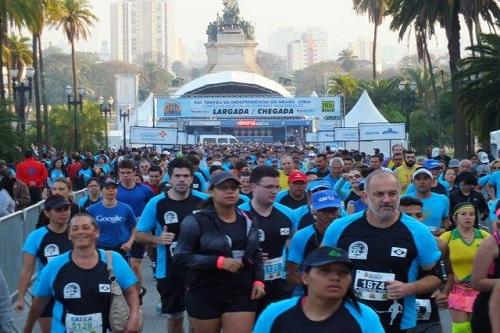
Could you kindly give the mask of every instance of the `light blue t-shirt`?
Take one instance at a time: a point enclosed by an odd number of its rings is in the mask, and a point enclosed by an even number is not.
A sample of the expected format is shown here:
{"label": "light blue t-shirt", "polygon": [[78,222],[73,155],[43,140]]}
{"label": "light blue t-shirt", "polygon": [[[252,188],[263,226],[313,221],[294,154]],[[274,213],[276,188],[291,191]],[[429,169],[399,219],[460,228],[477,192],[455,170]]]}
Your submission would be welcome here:
{"label": "light blue t-shirt", "polygon": [[442,225],[442,220],[449,217],[450,203],[448,197],[444,195],[438,194],[431,192],[430,197],[422,199],[417,197],[415,193],[405,195],[405,197],[410,197],[417,198],[421,200],[423,204],[424,224],[432,231],[440,229]]}
{"label": "light blue t-shirt", "polygon": [[500,198],[500,171],[496,171],[490,175],[488,183],[488,184],[493,185],[496,189],[496,197],[499,198]]}

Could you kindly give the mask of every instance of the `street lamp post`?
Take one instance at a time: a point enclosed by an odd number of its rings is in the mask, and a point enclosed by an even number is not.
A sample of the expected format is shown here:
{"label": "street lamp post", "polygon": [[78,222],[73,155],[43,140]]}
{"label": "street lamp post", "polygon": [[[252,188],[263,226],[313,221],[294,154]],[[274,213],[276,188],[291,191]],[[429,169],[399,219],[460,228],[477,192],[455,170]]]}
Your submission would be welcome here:
{"label": "street lamp post", "polygon": [[79,147],[78,128],[77,124],[78,122],[78,118],[77,114],[78,106],[80,107],[80,112],[83,112],[83,97],[85,94],[85,88],[78,88],[78,98],[74,97],[72,93],[72,88],[69,84],[65,89],[67,97],[68,111],[71,112],[71,106],[73,106],[73,118],[74,140],[74,151],[77,152]]}
{"label": "street lamp post", "polygon": [[[18,84],[18,79],[19,69],[11,69],[9,74],[10,74],[12,81],[14,104],[16,112],[20,121],[20,126],[21,132],[24,138],[26,131],[26,109],[28,102],[31,103],[32,99],[32,95],[33,79],[35,71],[33,67],[28,67],[26,71],[27,77],[27,81],[22,81]],[[28,101],[26,98],[26,92],[28,92]],[[41,139],[37,137],[38,141]]]}
{"label": "street lamp post", "polygon": [[121,108],[119,111],[119,115],[121,121],[123,118],[123,149],[126,149],[126,121],[129,119],[130,107],[129,105],[126,110],[126,112],[122,112]]}
{"label": "street lamp post", "polygon": [[114,102],[113,97],[110,96],[107,101],[107,105],[104,105],[104,97],[100,96],[98,101],[100,109],[101,115],[104,114],[105,120],[105,150],[109,149],[108,134],[108,113],[111,114],[113,102]]}
{"label": "street lamp post", "polygon": [[416,102],[416,92],[417,86],[416,82],[412,81],[413,82],[405,81],[400,81],[398,89],[399,87],[401,102],[401,106],[403,111],[406,115],[406,127],[407,135],[408,147],[410,147],[410,114],[415,110]]}

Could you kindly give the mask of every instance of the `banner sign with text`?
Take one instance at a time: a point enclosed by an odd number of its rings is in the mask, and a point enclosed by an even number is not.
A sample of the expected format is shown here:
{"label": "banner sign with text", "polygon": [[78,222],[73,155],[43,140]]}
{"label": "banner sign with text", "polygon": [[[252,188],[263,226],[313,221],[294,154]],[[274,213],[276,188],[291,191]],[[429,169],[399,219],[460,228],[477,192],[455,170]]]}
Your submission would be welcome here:
{"label": "banner sign with text", "polygon": [[318,134],[318,142],[334,142],[335,140],[335,138],[334,131],[319,131]]}
{"label": "banner sign with text", "polygon": [[135,144],[150,144],[169,145],[173,145],[177,144],[177,129],[154,127],[156,128],[148,127],[130,127],[130,143]]}
{"label": "banner sign with text", "polygon": [[358,123],[359,131],[359,137],[360,141],[368,141],[391,140],[401,140],[405,139],[406,135],[405,128],[405,123]]}
{"label": "banner sign with text", "polygon": [[252,98],[236,97],[176,98],[157,98],[157,108],[159,117],[170,118],[215,118],[220,119],[243,118],[249,117],[254,118],[266,118],[315,117],[320,118],[320,121],[327,121],[340,120],[341,116],[341,99],[338,95],[333,97],[301,97],[295,98],[273,97],[258,97]]}
{"label": "banner sign with text", "polygon": [[335,128],[335,141],[343,142],[358,141],[359,141],[359,132],[357,127],[339,127]]}

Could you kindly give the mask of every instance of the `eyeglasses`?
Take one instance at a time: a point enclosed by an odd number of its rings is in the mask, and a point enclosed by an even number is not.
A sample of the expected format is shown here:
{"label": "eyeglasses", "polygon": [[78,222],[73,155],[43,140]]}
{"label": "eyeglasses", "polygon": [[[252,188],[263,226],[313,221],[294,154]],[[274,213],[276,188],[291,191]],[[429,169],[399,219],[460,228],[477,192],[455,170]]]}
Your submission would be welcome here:
{"label": "eyeglasses", "polygon": [[278,190],[279,192],[280,186],[278,185],[265,185],[265,186],[258,184],[255,185],[262,187],[267,190],[270,191],[274,190]]}

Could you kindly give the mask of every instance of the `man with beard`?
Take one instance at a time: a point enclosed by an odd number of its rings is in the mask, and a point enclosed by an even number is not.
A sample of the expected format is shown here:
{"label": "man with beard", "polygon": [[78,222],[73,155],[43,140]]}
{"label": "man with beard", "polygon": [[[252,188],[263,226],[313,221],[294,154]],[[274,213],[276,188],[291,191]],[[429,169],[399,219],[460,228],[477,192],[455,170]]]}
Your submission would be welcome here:
{"label": "man with beard", "polygon": [[[155,276],[157,280],[157,289],[160,294],[162,303],[162,313],[167,314],[168,322],[168,332],[180,333],[184,332],[182,325],[185,307],[186,270],[172,264],[172,254],[176,245],[180,230],[180,225],[185,216],[192,214],[208,196],[204,193],[189,190],[193,181],[194,167],[190,161],[184,158],[176,158],[169,163],[168,167],[169,181],[171,188],[166,192],[154,197],[146,206],[137,226],[137,241],[148,244],[157,245],[157,255]],[[153,229],[154,236],[150,234]]]}
{"label": "man with beard", "polygon": [[324,236],[322,246],[338,247],[346,250],[354,266],[353,279],[353,286],[361,302],[373,308],[379,315],[386,333],[407,332],[416,326],[416,313],[415,294],[433,290],[439,286],[439,282],[435,285],[422,287],[421,281],[416,279],[418,267],[426,271],[432,270],[441,255],[435,240],[426,227],[414,219],[399,212],[400,187],[392,172],[382,170],[371,173],[366,180],[363,196],[369,204],[367,210],[337,220],[329,226]]}
{"label": "man with beard", "polygon": [[396,178],[401,185],[401,193],[405,193],[409,184],[411,183],[413,174],[416,170],[418,166],[416,165],[415,152],[410,150],[406,150],[403,155],[404,159],[404,164],[396,168],[394,171]]}

